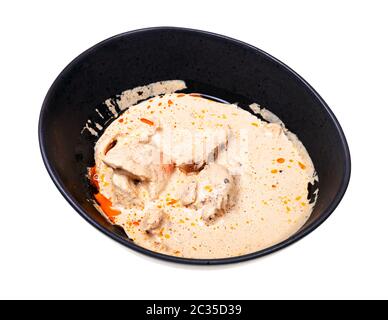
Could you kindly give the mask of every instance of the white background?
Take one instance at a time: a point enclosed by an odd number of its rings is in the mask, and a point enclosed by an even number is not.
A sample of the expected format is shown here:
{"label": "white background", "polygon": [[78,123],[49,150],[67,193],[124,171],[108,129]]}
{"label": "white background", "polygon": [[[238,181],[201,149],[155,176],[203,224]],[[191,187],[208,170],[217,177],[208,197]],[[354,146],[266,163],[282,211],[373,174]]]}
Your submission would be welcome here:
{"label": "white background", "polygon": [[[0,88],[1,102],[0,263],[0,298],[75,298],[164,299],[177,298],[191,299],[350,298],[388,298],[388,223],[387,186],[388,144],[386,131],[388,75],[388,11],[384,1],[265,1],[156,1],[9,1],[0,3]],[[320,228],[298,243],[278,253],[262,259],[235,265],[214,267],[193,267],[162,262],[136,253],[112,241],[85,222],[68,204],[54,186],[43,165],[39,151],[37,129],[39,112],[46,92],[57,75],[78,54],[98,42],[115,34],[138,28],[161,25],[182,26],[212,31],[245,41],[270,53],[290,66],[300,74],[320,93],[336,114],[347,136],[352,156],[352,178],[346,195],[334,214]]]}

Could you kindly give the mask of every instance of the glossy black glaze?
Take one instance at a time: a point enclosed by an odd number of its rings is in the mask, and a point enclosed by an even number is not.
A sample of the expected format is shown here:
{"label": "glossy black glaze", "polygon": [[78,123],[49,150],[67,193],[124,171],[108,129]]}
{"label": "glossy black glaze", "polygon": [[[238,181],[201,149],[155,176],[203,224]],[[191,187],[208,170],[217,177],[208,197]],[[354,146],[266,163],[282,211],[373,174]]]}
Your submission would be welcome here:
{"label": "glossy black glaze", "polygon": [[[39,137],[42,156],[47,169],[57,187],[77,212],[99,230],[128,247],[149,255],[171,261],[196,264],[216,264],[242,261],[262,256],[280,249],[302,238],[322,223],[333,211],[345,193],[350,177],[350,155],[344,134],[330,109],[312,87],[293,71],[282,63],[261,50],[236,40],[206,32],[179,28],[161,27],[134,31],[115,36],[98,44],[80,55],[65,68],[50,88],[44,101],[39,121]],[[93,146],[97,138],[87,133],[79,134],[88,119],[97,120],[95,110],[104,100],[129,88],[169,79],[186,79],[190,92],[199,92],[231,102],[238,102],[244,107],[251,102],[256,102],[272,111],[281,118],[292,132],[296,133],[307,149],[314,163],[319,176],[319,196],[312,216],[301,230],[286,241],[262,251],[243,256],[224,259],[183,259],[156,253],[138,246],[128,239],[120,228],[112,226],[103,219],[90,202],[91,190],[85,177],[87,166],[93,165]]]}

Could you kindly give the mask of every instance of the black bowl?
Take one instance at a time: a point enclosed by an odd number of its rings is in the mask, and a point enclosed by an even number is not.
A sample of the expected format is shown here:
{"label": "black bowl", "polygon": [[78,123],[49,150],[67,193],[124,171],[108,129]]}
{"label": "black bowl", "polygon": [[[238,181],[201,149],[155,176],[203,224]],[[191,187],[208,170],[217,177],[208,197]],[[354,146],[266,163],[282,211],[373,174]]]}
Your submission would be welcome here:
{"label": "black bowl", "polygon": [[[331,110],[310,85],[291,69],[270,55],[252,46],[223,36],[201,31],[169,27],[162,27],[133,31],[115,36],[98,44],[81,54],[62,71],[49,90],[43,104],[40,116],[39,129],[40,148],[46,168],[58,189],[78,213],[99,230],[127,247],[154,257],[175,262],[197,264],[218,264],[242,261],[263,256],[285,247],[304,237],[324,222],[337,206],[345,193],[350,177],[350,156],[346,140],[341,128]],[[233,102],[239,102],[243,108],[251,102],[256,102],[272,111],[281,118],[292,132],[296,133],[309,152],[319,176],[319,197],[311,217],[299,231],[287,240],[261,251],[242,256],[223,259],[187,259],[156,253],[143,248],[130,241],[120,228],[110,225],[91,204],[92,192],[86,177],[86,167],[94,165],[93,150],[96,137],[80,133],[88,119],[96,119],[95,110],[104,100],[130,88],[158,81],[180,79],[187,81],[190,92],[198,92]]]}

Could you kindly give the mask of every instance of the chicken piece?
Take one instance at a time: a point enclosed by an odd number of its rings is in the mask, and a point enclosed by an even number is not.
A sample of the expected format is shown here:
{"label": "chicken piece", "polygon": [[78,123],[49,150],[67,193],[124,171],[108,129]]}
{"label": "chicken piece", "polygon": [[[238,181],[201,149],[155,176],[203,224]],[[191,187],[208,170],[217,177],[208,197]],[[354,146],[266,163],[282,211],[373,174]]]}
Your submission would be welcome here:
{"label": "chicken piece", "polygon": [[201,209],[202,214],[201,215],[202,219],[208,224],[213,221],[218,216],[222,216],[224,212],[223,210],[215,208],[217,207],[211,204],[205,204]]}
{"label": "chicken piece", "polygon": [[112,182],[115,192],[114,192],[112,201],[115,205],[117,204],[122,205],[126,207],[131,207],[131,206],[140,204],[138,197],[138,190],[135,185],[134,181],[127,176],[128,175],[123,174],[119,171],[114,171],[112,175]]}
{"label": "chicken piece", "polygon": [[180,198],[182,205],[187,206],[195,202],[197,195],[197,182],[193,177],[193,179],[183,186],[181,191]]}
{"label": "chicken piece", "polygon": [[194,204],[197,209],[201,209],[202,213],[202,217],[205,222],[210,222],[217,216],[222,215],[230,205],[231,200],[234,189],[234,183],[233,178],[227,169],[223,166],[215,163],[210,164],[205,166],[203,170],[197,176],[198,181],[197,194],[197,198],[195,204]]}
{"label": "chicken piece", "polygon": [[148,233],[151,233],[160,227],[163,221],[164,215],[164,213],[161,208],[158,208],[153,202],[149,207],[145,209],[145,213],[140,226],[142,230]]}
{"label": "chicken piece", "polygon": [[151,142],[150,136],[148,136],[143,132],[130,135],[117,136],[114,143],[109,144],[113,146],[108,149],[106,153],[102,158],[103,162],[114,170],[126,175],[133,180],[138,180],[145,183],[143,184],[147,186],[151,199],[155,199],[164,188],[170,176],[174,169],[174,165],[162,165],[160,159],[162,158],[160,150],[155,146]]}
{"label": "chicken piece", "polygon": [[115,171],[112,176],[112,182],[115,188],[120,190],[122,192],[130,194],[136,195],[137,191],[135,188],[135,184],[134,184],[133,180],[129,179],[127,175],[119,173],[118,171]]}
{"label": "chicken piece", "polygon": [[134,179],[137,179],[143,181],[153,179],[153,172],[150,168],[151,166],[159,161],[159,153],[157,149],[151,145],[137,141],[133,136],[120,136],[116,138],[114,146],[102,157],[103,162],[114,169],[118,169],[124,171],[129,176]]}
{"label": "chicken piece", "polygon": [[126,171],[126,174],[140,180],[151,180],[152,174],[148,168],[151,165],[159,163],[160,157],[160,152],[151,142],[152,138],[160,129],[158,122],[150,121],[155,124],[151,126],[151,125],[144,124],[136,130],[128,134],[119,134],[110,141],[109,140],[104,148],[105,152],[102,158],[105,164],[115,169],[120,169]]}
{"label": "chicken piece", "polygon": [[151,199],[156,199],[164,189],[171,175],[175,168],[175,166],[171,164],[165,164],[167,165],[162,164],[160,165],[151,166],[150,169],[152,172],[152,178],[148,183],[148,192]]}
{"label": "chicken piece", "polygon": [[161,149],[166,159],[181,169],[184,173],[196,172],[200,171],[206,163],[214,162],[220,150],[226,146],[231,133],[230,128],[218,128],[216,129],[200,131],[194,135],[191,130],[177,130],[172,133],[168,131],[165,131],[152,137],[153,143]]}

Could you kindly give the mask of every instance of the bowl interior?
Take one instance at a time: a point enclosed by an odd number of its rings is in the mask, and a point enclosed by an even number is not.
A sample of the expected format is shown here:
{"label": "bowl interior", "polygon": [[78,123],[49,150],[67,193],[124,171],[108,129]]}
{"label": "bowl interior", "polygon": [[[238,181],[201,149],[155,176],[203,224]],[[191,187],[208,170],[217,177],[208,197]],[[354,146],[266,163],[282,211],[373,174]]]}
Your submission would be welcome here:
{"label": "bowl interior", "polygon": [[[127,89],[162,80],[181,79],[186,81],[190,92],[200,92],[232,102],[239,102],[244,109],[249,103],[256,102],[272,111],[281,118],[292,132],[296,133],[309,152],[319,176],[319,197],[312,215],[306,224],[293,238],[299,238],[313,229],[329,215],[343,195],[349,178],[350,164],[348,149],[342,132],[334,117],[316,93],[299,77],[280,62],[261,51],[242,43],[216,35],[192,30],[172,28],[156,28],[127,33],[109,39],[90,49],[77,58],[62,72],[48,92],[42,110],[40,122],[40,138],[42,153],[47,167],[56,184],[71,203],[85,218],[110,235],[127,242],[127,238],[122,230],[107,223],[96,210],[90,201],[92,194],[86,178],[86,168],[94,164],[93,153],[94,144],[97,138],[87,132],[80,134],[88,119],[99,122],[95,110],[103,101]],[[137,247],[130,242],[131,247]]]}

